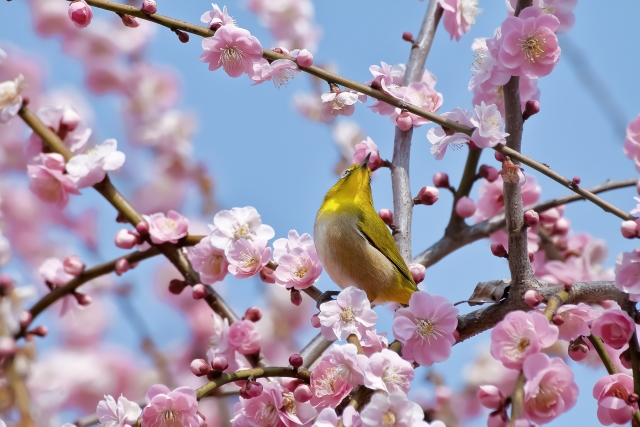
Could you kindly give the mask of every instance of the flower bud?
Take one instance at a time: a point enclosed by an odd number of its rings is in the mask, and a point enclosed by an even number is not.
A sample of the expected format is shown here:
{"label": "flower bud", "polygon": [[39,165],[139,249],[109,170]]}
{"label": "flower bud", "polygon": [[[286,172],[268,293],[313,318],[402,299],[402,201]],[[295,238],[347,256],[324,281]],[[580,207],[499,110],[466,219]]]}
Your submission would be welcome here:
{"label": "flower bud", "polygon": [[421,204],[428,205],[432,205],[438,201],[439,197],[439,191],[436,187],[425,186],[419,191],[417,198],[417,202]]}
{"label": "flower bud", "polygon": [[60,120],[60,127],[64,126],[67,132],[74,131],[80,123],[81,119],[78,113],[72,108],[63,108],[62,118]]}
{"label": "flower bud", "polygon": [[572,179],[572,184],[575,185],[579,185],[581,182],[581,178],[577,176]]}
{"label": "flower bud", "polygon": [[621,227],[621,232],[624,238],[631,239],[638,237],[638,225],[635,221],[627,220],[628,221],[623,221]]}
{"label": "flower bud", "polygon": [[227,360],[226,357],[222,356],[218,356],[214,357],[211,363],[212,370],[217,372],[221,372],[225,371],[228,367],[229,365]]}
{"label": "flower bud", "polygon": [[566,235],[569,231],[571,226],[570,222],[567,218],[563,217],[562,217],[558,219],[554,225],[553,229],[553,233],[561,235]]}
{"label": "flower bud", "polygon": [[570,342],[568,348],[568,356],[573,360],[577,362],[584,360],[587,356],[590,349],[584,341],[581,336],[576,339]]}
{"label": "flower bud", "polygon": [[246,385],[245,386],[245,391],[249,398],[259,397],[262,393],[263,392],[263,388],[262,384],[255,381],[247,381]]}
{"label": "flower bud", "polygon": [[311,391],[309,385],[305,384],[300,384],[295,390],[293,394],[294,398],[297,402],[304,403],[309,401],[312,397],[313,396]]}
{"label": "flower bud", "polygon": [[528,256],[529,262],[533,262],[535,258],[535,253],[531,251],[528,251]]}
{"label": "flower bud", "polygon": [[300,368],[303,364],[303,358],[298,354],[294,354],[290,356],[289,361],[289,362],[294,369],[296,369]]}
{"label": "flower bud", "polygon": [[413,126],[413,122],[411,117],[408,112],[404,111],[397,117],[396,122],[396,124],[399,129],[403,131],[407,131],[411,129]]}
{"label": "flower bud", "polygon": [[140,24],[138,18],[129,15],[123,14],[119,16],[121,17],[122,22],[126,27],[135,28],[139,26]]}
{"label": "flower bud", "polygon": [[144,13],[151,14],[155,14],[157,11],[157,5],[155,1],[153,0],[144,0],[141,9]]}
{"label": "flower bud", "polygon": [[291,301],[294,305],[299,306],[302,302],[302,296],[299,290],[292,288],[291,291]]}
{"label": "flower bud", "polygon": [[628,348],[619,355],[619,359],[622,365],[627,369],[632,369],[632,362],[631,358],[630,349]]}
{"label": "flower bud", "polygon": [[71,275],[75,276],[79,276],[85,268],[85,266],[80,259],[80,257],[76,255],[72,255],[63,259],[63,267],[65,272]]}
{"label": "flower bud", "polygon": [[275,271],[267,267],[260,269],[260,277],[263,282],[272,284],[275,283]]}
{"label": "flower bud", "polygon": [[187,284],[184,280],[174,279],[170,281],[169,286],[168,288],[170,293],[177,295],[181,294],[187,285]]}
{"label": "flower bud", "polygon": [[243,320],[248,320],[252,322],[258,322],[261,318],[262,317],[261,310],[257,307],[251,307],[246,310]]}
{"label": "flower bud", "polygon": [[539,222],[540,218],[539,219],[539,215],[536,211],[532,210],[528,210],[524,212],[524,224],[528,227],[532,227],[536,226]]}
{"label": "flower bud", "polygon": [[505,158],[503,154],[497,151],[494,151],[494,157],[497,161],[501,163],[504,162]]}
{"label": "flower bud", "polygon": [[149,224],[145,221],[144,220],[135,225],[136,230],[141,236],[146,235],[148,234],[150,229]]}
{"label": "flower bud", "polygon": [[319,318],[319,314],[317,313],[311,317],[311,324],[313,328],[320,328],[321,326],[321,324]]}
{"label": "flower bud", "polygon": [[202,284],[197,284],[192,287],[192,296],[194,300],[199,300],[205,298],[206,294],[206,289],[204,285]]}
{"label": "flower bud", "polygon": [[48,329],[45,325],[40,325],[31,330],[27,331],[27,335],[34,336],[42,337],[46,337],[48,333]]}
{"label": "flower bud", "polygon": [[421,283],[424,279],[426,274],[426,269],[422,264],[416,263],[411,263],[408,267],[411,273],[415,283],[417,284]]}
{"label": "flower bud", "polygon": [[528,119],[532,116],[538,113],[539,113],[540,109],[539,101],[535,100],[528,100],[525,105],[525,109],[523,113],[523,120],[527,120]]}
{"label": "flower bud", "polygon": [[190,367],[191,372],[196,376],[199,377],[206,375],[212,370],[211,366],[207,362],[206,360],[202,359],[196,359],[191,362]]}
{"label": "flower bud", "polygon": [[301,49],[296,58],[297,62],[300,67],[306,68],[312,66],[313,64],[314,59],[312,54],[306,49]]}
{"label": "flower bud", "polygon": [[114,241],[117,247],[123,249],[132,249],[138,242],[138,235],[129,230],[123,229],[116,233]]}
{"label": "flower bud", "polygon": [[11,337],[5,336],[0,336],[0,359],[14,355],[16,350],[16,344],[15,340]]}
{"label": "flower bud", "polygon": [[76,299],[79,305],[85,307],[91,304],[92,300],[91,296],[78,292],[74,292],[73,295]]}
{"label": "flower bud", "polygon": [[477,396],[481,405],[486,408],[496,410],[502,406],[505,401],[505,397],[501,391],[495,386],[491,385],[484,385],[478,387]]}
{"label": "flower bud", "polygon": [[381,209],[378,213],[379,217],[382,219],[385,224],[389,226],[393,225],[394,221],[394,217],[392,211],[388,209]]}
{"label": "flower bud", "polygon": [[474,215],[476,209],[476,205],[474,201],[468,197],[464,196],[457,201],[455,209],[458,215],[463,218],[469,218]]}
{"label": "flower bud", "polygon": [[489,182],[493,182],[498,178],[499,174],[498,170],[495,168],[491,166],[484,164],[479,167],[478,173],[478,177],[486,179]]}
{"label": "flower bud", "polygon": [[572,283],[566,283],[562,286],[564,286],[565,291],[570,292],[572,289],[572,285],[573,287]]}
{"label": "flower bud", "polygon": [[404,33],[403,31],[402,38],[403,40],[409,42],[413,42],[414,40],[414,38],[411,32],[407,31],[405,31]]}
{"label": "flower bud", "polygon": [[93,17],[93,12],[89,5],[83,0],[77,0],[70,3],[69,6],[68,13],[69,17],[75,25],[76,27],[81,28],[87,27],[90,24]]}
{"label": "flower bud", "polygon": [[557,326],[560,326],[564,324],[564,319],[561,315],[555,314],[552,318],[552,323]]}
{"label": "flower bud", "polygon": [[544,297],[534,290],[528,290],[527,292],[526,290],[524,297],[525,303],[531,307],[535,307],[539,305],[540,303],[544,301]]}
{"label": "flower bud", "polygon": [[556,208],[552,208],[540,213],[539,214],[540,221],[544,224],[552,225],[553,224],[562,216],[561,212]]}
{"label": "flower bud", "polygon": [[500,243],[492,243],[490,247],[491,249],[492,254],[497,257],[508,258],[508,254],[506,250],[502,244]]}
{"label": "flower bud", "polygon": [[115,266],[115,271],[118,276],[119,276],[128,271],[131,267],[127,259],[125,258],[121,258],[116,261]]}
{"label": "flower bud", "polygon": [[[639,395],[635,393],[631,393],[627,399],[627,403],[628,403],[632,405],[637,402],[640,398],[640,396]],[[630,367],[627,369],[631,369]]]}
{"label": "flower bud", "polygon": [[188,43],[190,38],[189,34],[183,31],[175,29],[174,31],[178,38],[181,43]]}
{"label": "flower bud", "polygon": [[449,178],[447,174],[443,172],[436,172],[433,177],[433,182],[435,187],[438,188],[450,188]]}

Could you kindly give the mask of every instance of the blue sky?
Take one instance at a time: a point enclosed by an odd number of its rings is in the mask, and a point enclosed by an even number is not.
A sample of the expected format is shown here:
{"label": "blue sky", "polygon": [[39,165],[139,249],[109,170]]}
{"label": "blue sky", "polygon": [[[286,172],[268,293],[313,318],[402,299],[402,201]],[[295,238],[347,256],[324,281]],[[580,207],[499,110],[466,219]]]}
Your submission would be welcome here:
{"label": "blue sky", "polygon": [[[221,71],[211,73],[198,59],[201,51],[200,39],[192,35],[190,43],[182,45],[168,29],[160,28],[146,55],[153,62],[178,70],[183,89],[180,107],[197,113],[199,124],[194,143],[194,157],[206,163],[216,180],[216,199],[221,208],[251,205],[259,210],[264,222],[274,227],[277,237],[285,237],[289,229],[311,233],[316,212],[324,194],[336,179],[332,169],[339,156],[328,126],[306,120],[295,111],[291,97],[296,91],[311,91],[310,78],[301,74],[288,86],[277,90],[269,83],[254,87],[246,77],[231,79]],[[541,79],[541,113],[526,123],[522,151],[567,176],[580,176],[585,187],[606,181],[637,176],[633,164],[622,155],[622,131],[601,113],[601,100],[592,97],[564,56],[551,75]],[[360,82],[370,79],[369,66],[384,61],[392,65],[407,61],[410,46],[400,38],[403,31],[417,32],[427,4],[419,1],[385,2],[375,0],[315,1],[317,23],[324,29],[315,57],[317,63],[333,63],[341,74]],[[637,81],[640,58],[636,53],[640,32],[635,20],[640,13],[640,2],[618,0],[613,8],[582,0],[576,9],[576,26],[567,36],[578,47],[620,107],[624,124],[640,114],[640,86]],[[473,57],[470,47],[474,37],[490,37],[506,15],[502,1],[480,1],[484,9],[472,31],[456,43],[439,27],[426,67],[438,77],[437,90],[444,95],[443,113],[457,107],[470,108],[472,95],[467,89]],[[47,88],[73,86],[82,91],[83,71],[81,65],[61,52],[59,41],[39,38],[32,30],[30,14],[25,2],[0,2],[0,40],[38,56],[48,69]],[[455,301],[468,298],[477,282],[510,276],[505,262],[490,255],[488,241],[479,241],[446,258],[427,271],[426,289]],[[136,283],[134,304],[141,308],[155,340],[165,349],[188,330],[177,311],[149,297],[153,273],[160,260],[145,262],[126,278]],[[438,171],[448,172],[454,186],[459,180],[466,157],[465,150],[449,151],[442,161],[434,161],[426,136],[429,124],[414,131],[410,181],[415,194]],[[565,212],[575,231],[588,232],[607,241],[609,249],[608,267],[613,265],[617,253],[635,248],[635,243],[621,238],[619,231],[620,220],[583,201],[569,206]],[[413,228],[414,255],[441,237],[451,209],[451,195],[443,193],[437,205],[415,209]],[[121,255],[111,242],[117,227],[110,207],[95,194],[87,194],[70,205],[72,212],[91,205],[105,207],[100,218],[101,244],[97,255],[86,255],[89,265]],[[581,392],[578,404],[568,415],[548,425],[559,426],[570,420],[583,425],[594,425],[596,407],[591,395],[592,386],[604,372],[575,367]],[[95,130],[100,138],[126,139],[116,96],[98,97],[85,93],[97,116]],[[352,118],[377,143],[383,156],[391,159],[394,129],[387,118],[376,115],[360,104]],[[479,345],[488,341],[487,333],[455,347],[451,359],[435,368],[454,387],[460,383],[460,369]],[[225,288],[237,313],[259,302],[260,282],[228,279]],[[159,1],[159,13],[195,23],[210,6],[209,1]],[[226,4],[232,16],[269,48],[273,39],[241,1]],[[375,208],[392,207],[389,173],[382,169],[373,180]],[[118,319],[108,338],[114,342],[137,349],[137,338]],[[634,207],[634,188],[607,194],[603,197],[627,211]],[[543,199],[566,194],[568,190],[531,170],[543,188]],[[390,330],[390,310],[381,308],[381,330]],[[123,174],[113,180],[129,196],[132,190]],[[196,219],[198,203],[190,200],[182,211]],[[335,287],[325,274],[318,284],[323,290]],[[480,161],[496,166],[490,149]],[[55,346],[55,336],[42,342],[43,347]],[[134,172],[135,163],[125,164],[126,175]],[[315,331],[309,331],[299,338],[302,345]],[[189,199],[196,199],[196,191],[189,191]],[[484,418],[468,425],[484,425]]]}

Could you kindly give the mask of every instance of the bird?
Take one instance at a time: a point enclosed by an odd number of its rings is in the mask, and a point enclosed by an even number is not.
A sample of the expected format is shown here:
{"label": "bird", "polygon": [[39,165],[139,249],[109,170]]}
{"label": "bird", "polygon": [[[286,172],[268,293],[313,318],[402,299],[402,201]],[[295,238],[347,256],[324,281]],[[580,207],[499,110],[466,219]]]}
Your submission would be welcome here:
{"label": "bird", "polygon": [[[371,171],[368,165],[370,154],[359,164],[355,164],[346,169],[340,178],[326,194],[316,216],[314,227],[314,242],[318,256],[331,279],[342,289],[353,286],[366,292],[368,299],[374,304],[394,302],[406,305],[414,292],[418,289],[410,271],[399,251],[389,229],[374,209],[371,188]],[[340,292],[328,291],[321,298],[321,302]]]}

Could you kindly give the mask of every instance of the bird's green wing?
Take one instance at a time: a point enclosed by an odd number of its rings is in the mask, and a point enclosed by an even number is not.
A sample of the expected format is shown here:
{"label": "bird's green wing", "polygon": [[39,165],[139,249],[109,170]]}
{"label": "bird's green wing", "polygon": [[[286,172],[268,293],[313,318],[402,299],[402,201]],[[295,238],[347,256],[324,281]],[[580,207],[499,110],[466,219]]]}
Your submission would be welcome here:
{"label": "bird's green wing", "polygon": [[393,238],[386,225],[376,214],[373,218],[369,219],[361,217],[359,220],[359,230],[363,236],[367,239],[369,243],[379,251],[394,264],[398,271],[415,287],[415,283],[411,274],[406,264],[399,251]]}

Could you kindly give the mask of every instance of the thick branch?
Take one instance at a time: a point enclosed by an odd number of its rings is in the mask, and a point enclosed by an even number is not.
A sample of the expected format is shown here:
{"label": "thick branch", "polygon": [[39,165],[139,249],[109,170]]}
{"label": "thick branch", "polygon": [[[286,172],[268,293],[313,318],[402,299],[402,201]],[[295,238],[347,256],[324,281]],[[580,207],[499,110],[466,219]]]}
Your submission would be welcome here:
{"label": "thick branch", "polygon": [[302,368],[309,369],[313,364],[324,352],[333,342],[328,340],[319,332],[302,350],[300,354],[303,359],[303,363]]}

